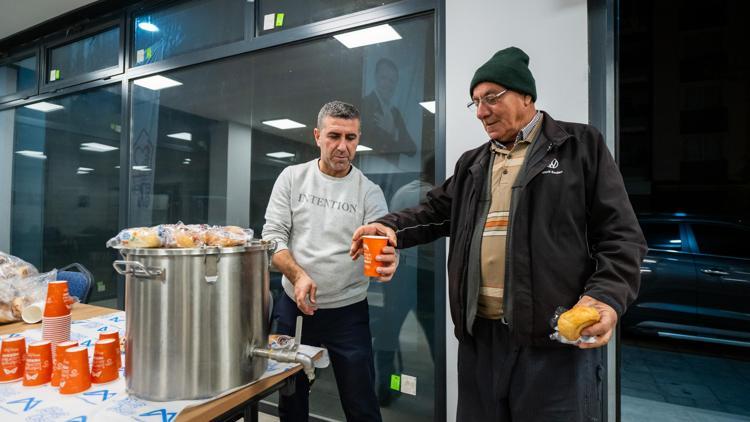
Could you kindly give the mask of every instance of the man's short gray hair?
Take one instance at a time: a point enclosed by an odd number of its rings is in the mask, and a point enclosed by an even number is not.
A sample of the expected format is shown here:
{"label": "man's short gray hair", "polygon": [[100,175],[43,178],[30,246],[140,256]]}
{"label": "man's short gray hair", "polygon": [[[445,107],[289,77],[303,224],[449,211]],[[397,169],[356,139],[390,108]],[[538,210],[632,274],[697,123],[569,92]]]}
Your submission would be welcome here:
{"label": "man's short gray hair", "polygon": [[339,118],[348,120],[355,119],[360,119],[360,112],[354,105],[336,100],[327,103],[320,109],[317,120],[317,126],[320,130],[323,126],[323,120],[327,117]]}

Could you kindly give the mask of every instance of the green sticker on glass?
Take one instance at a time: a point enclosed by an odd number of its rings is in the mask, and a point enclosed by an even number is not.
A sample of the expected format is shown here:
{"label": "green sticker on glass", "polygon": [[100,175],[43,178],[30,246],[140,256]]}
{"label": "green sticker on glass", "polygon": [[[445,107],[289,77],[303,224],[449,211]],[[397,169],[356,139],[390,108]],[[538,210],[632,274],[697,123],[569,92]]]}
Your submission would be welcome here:
{"label": "green sticker on glass", "polygon": [[56,81],[57,80],[61,79],[61,74],[59,69],[55,70],[56,79],[55,77]]}
{"label": "green sticker on glass", "polygon": [[393,390],[400,391],[400,376],[395,374],[391,374],[390,388]]}
{"label": "green sticker on glass", "polygon": [[149,46],[146,50],[146,59],[151,59],[152,57],[152,50]]}
{"label": "green sticker on glass", "polygon": [[283,26],[283,22],[285,14],[283,13],[277,13],[275,19],[275,25],[276,27],[280,27]]}

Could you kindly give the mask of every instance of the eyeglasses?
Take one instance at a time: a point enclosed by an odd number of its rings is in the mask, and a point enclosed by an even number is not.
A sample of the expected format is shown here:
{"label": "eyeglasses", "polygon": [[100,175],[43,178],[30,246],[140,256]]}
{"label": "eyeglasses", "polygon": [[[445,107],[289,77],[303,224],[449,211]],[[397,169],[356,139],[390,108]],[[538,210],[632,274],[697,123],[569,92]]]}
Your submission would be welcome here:
{"label": "eyeglasses", "polygon": [[502,91],[502,92],[494,94],[489,94],[485,96],[471,102],[467,104],[467,108],[474,111],[479,107],[480,103],[490,106],[495,105],[499,100],[501,96],[508,92],[508,88]]}

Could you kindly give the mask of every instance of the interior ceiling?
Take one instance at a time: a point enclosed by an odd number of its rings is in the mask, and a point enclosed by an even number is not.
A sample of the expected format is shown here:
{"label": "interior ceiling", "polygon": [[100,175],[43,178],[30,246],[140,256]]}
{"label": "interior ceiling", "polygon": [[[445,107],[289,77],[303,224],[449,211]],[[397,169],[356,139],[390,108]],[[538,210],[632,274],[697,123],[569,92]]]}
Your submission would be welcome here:
{"label": "interior ceiling", "polygon": [[44,22],[89,4],[97,0],[0,0],[0,40]]}

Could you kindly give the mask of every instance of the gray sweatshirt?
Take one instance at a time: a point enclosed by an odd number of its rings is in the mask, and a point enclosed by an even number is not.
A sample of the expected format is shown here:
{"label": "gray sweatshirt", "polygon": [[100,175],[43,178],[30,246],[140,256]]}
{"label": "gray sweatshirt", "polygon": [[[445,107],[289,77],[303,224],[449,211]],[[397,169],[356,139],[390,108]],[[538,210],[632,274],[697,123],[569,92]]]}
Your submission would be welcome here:
{"label": "gray sweatshirt", "polygon": [[[266,240],[273,240],[277,242],[276,252],[288,249],[295,260],[317,284],[316,302],[319,308],[338,308],[362,301],[366,298],[369,279],[363,275],[363,260],[352,261],[348,253],[353,232],[360,226],[384,215],[388,212],[382,189],[366,178],[355,166],[344,178],[331,177],[321,172],[316,159],[309,162],[285,168],[275,182],[266,212],[262,236]],[[283,287],[288,297],[294,298],[294,287],[285,275],[282,280]]]}

